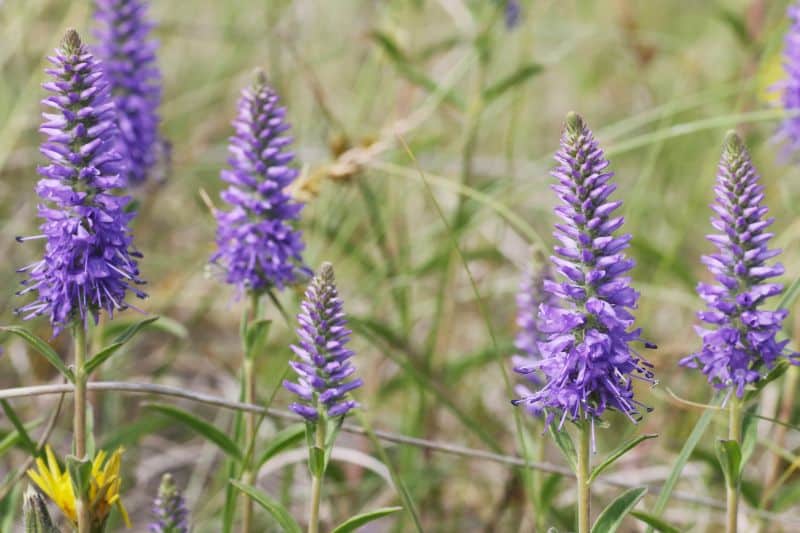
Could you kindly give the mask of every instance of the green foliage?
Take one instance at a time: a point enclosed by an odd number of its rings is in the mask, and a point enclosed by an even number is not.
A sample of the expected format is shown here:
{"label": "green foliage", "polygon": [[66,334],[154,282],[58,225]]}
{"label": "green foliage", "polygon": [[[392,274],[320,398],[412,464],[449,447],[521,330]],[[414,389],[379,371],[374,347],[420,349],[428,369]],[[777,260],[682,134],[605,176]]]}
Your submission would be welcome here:
{"label": "green foliage", "polygon": [[271,515],[282,529],[285,533],[302,533],[300,526],[294,519],[286,508],[259,489],[245,484],[233,479],[228,482],[247,495],[254,501]]}
{"label": "green foliage", "polygon": [[626,453],[637,446],[637,445],[646,440],[657,438],[658,434],[648,434],[638,436],[623,443],[604,460],[592,470],[588,480],[590,484],[605,470]]}
{"label": "green foliage", "polygon": [[305,424],[299,423],[285,428],[279,432],[270,439],[269,443],[259,457],[255,464],[257,469],[264,465],[267,461],[284,451],[296,445],[302,441],[306,431]]}
{"label": "green foliage", "polygon": [[102,349],[85,363],[85,371],[89,375],[97,369],[123,346],[129,341],[141,330],[159,320],[159,316],[154,316],[140,321],[133,324],[128,327],[115,338],[110,345]]}
{"label": "green foliage", "polygon": [[[657,500],[650,513],[650,515],[656,518],[660,518],[670,499],[672,492],[680,477],[682,471],[706,430],[715,411],[711,409],[706,409],[697,421],[674,462],[671,470],[659,493]],[[715,406],[720,403],[721,399],[718,395],[712,400],[711,404]],[[652,527],[648,527],[648,533],[652,531]]]}
{"label": "green foliage", "polygon": [[647,491],[647,487],[641,487],[628,490],[618,497],[601,512],[591,529],[592,533],[615,533],[621,524],[624,518],[643,497]]}
{"label": "green foliage", "polygon": [[148,403],[144,405],[149,409],[164,415],[172,419],[185,425],[195,433],[218,446],[226,455],[234,459],[241,461],[243,457],[243,453],[234,441],[218,428],[206,421],[186,411],[168,404],[156,403]]}
{"label": "green foliage", "polygon": [[551,424],[548,428],[550,433],[562,454],[574,472],[577,471],[577,455],[575,446],[572,439],[566,430],[556,430]]}
{"label": "green foliage", "polygon": [[386,507],[353,516],[333,529],[331,533],[348,533],[356,531],[362,526],[389,515],[402,510],[402,507]]}
{"label": "green foliage", "polygon": [[0,331],[4,331],[20,337],[31,347],[42,356],[65,377],[70,381],[74,383],[74,375],[72,371],[66,367],[59,355],[43,340],[35,335],[24,327],[16,326],[5,326],[0,328]]}
{"label": "green foliage", "polygon": [[637,519],[646,524],[653,529],[662,533],[681,533],[681,530],[671,525],[664,520],[658,517],[656,517],[645,512],[633,510],[629,513]]}
{"label": "green foliage", "polygon": [[727,484],[730,488],[738,488],[740,477],[740,470],[742,466],[742,454],[740,446],[735,440],[727,440],[719,439],[715,448],[718,460]]}

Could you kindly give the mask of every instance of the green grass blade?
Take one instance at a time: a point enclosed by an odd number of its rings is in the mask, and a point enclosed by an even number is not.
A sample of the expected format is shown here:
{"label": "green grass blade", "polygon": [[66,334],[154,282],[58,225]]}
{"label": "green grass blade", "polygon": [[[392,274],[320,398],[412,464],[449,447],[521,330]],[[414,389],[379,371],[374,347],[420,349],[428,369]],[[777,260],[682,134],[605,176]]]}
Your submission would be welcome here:
{"label": "green grass blade", "polygon": [[647,487],[632,488],[622,494],[604,509],[598,517],[591,530],[591,533],[615,533],[621,524],[624,518],[643,497],[647,491]]}
{"label": "green grass blade", "polygon": [[252,486],[240,482],[232,479],[228,482],[247,495],[269,513],[281,527],[284,532],[289,533],[302,533],[300,526],[285,507],[262,491]]}
{"label": "green grass blade", "polygon": [[145,407],[156,411],[173,419],[185,425],[204,438],[215,444],[225,453],[230,457],[240,460],[242,459],[242,452],[235,442],[223,432],[208,422],[186,411],[171,405],[156,403],[145,403]]}
{"label": "green grass blade", "polygon": [[64,376],[71,382],[74,382],[74,375],[66,366],[59,355],[43,340],[25,328],[17,326],[0,327],[0,330],[8,332],[18,336],[39,353]]}
{"label": "green grass blade", "polygon": [[331,533],[350,533],[357,530],[362,526],[368,523],[402,510],[402,507],[387,507],[371,511],[352,517],[333,529]]}
{"label": "green grass blade", "polygon": [[[650,514],[656,518],[660,518],[665,509],[676,484],[679,479],[683,469],[692,453],[705,432],[714,414],[714,410],[709,409],[704,411],[696,423],[691,433],[687,439],[669,475],[663,485]],[[719,405],[721,399],[717,397],[711,400],[711,404],[715,406]],[[646,532],[651,533],[654,529],[649,526]]]}

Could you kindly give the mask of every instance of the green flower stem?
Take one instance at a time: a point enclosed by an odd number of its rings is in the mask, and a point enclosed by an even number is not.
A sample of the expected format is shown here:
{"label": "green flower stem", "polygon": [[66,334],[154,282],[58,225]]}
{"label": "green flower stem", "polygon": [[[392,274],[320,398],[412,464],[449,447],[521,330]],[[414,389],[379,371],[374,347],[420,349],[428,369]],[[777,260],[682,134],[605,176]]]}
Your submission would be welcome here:
{"label": "green flower stem", "polygon": [[[87,410],[87,376],[85,370],[87,343],[85,325],[81,323],[74,326],[73,330],[75,378],[74,386],[73,444],[75,456],[82,460],[86,458],[87,426],[86,418]],[[78,494],[76,498],[76,510],[78,526],[78,533],[90,533],[89,503],[85,494]]]}
{"label": "green flower stem", "polygon": [[[738,515],[739,491],[740,482],[738,473],[736,476],[726,488],[727,512],[726,533],[736,533],[738,529]],[[742,402],[738,397],[732,397],[729,407],[729,416],[728,439],[732,440],[741,446],[742,428]]]}
{"label": "green flower stem", "polygon": [[577,473],[576,471],[577,483],[578,525],[578,533],[590,533],[590,485],[589,481],[590,467],[590,434],[591,430],[588,423],[581,423],[579,431],[579,447],[577,451]]}
{"label": "green flower stem", "polygon": [[[319,512],[322,484],[324,474],[324,470],[317,475],[312,474],[311,500],[308,527],[308,533],[319,533]],[[325,450],[326,420],[320,417],[316,422],[315,439],[315,446],[321,450]]]}
{"label": "green flower stem", "polygon": [[[252,462],[256,433],[256,412],[247,412],[244,416],[245,428],[244,447],[247,451],[243,460],[242,475],[242,482],[248,485],[252,485],[255,479]],[[255,404],[255,387],[254,360],[245,353],[242,362],[242,394],[244,402],[250,404]],[[253,518],[253,500],[247,495],[243,493],[242,533],[251,533]],[[249,316],[245,316],[242,320],[253,322],[257,321],[260,313],[259,294],[251,293]]]}

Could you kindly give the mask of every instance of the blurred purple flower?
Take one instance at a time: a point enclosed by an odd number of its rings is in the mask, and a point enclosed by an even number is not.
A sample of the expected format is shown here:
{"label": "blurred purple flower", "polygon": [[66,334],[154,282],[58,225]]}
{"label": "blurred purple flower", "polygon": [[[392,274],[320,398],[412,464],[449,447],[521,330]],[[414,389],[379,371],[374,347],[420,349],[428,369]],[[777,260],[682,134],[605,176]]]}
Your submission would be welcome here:
{"label": "blurred purple flower", "polygon": [[183,496],[176,486],[171,475],[167,473],[163,475],[156,499],[154,500],[152,512],[153,516],[156,520],[149,525],[149,531],[152,533],[189,533],[189,527],[188,518],[189,514]]}
{"label": "blurred purple flower", "polygon": [[[515,340],[516,354],[512,356],[512,363],[515,371],[523,375],[528,384],[518,384],[515,388],[515,392],[522,397],[532,396],[533,392],[530,387],[539,388],[542,384],[537,374],[531,368],[541,359],[541,355],[538,344],[547,340],[547,335],[542,331],[539,316],[539,306],[543,304],[557,306],[559,301],[544,289],[545,280],[552,280],[552,274],[549,265],[545,265],[535,275],[530,271],[525,272],[522,278],[516,298],[517,308],[516,324],[518,328]],[[537,416],[542,412],[533,405],[526,405],[529,412]]]}
{"label": "blurred purple flower", "polygon": [[703,342],[701,350],[681,360],[679,364],[692,368],[700,368],[716,389],[734,388],[738,397],[742,397],[746,386],[759,381],[765,369],[771,368],[782,354],[794,359],[797,354],[785,352],[788,341],[775,340],[789,311],[782,309],[774,311],[759,309],[767,298],[780,294],[783,288],[781,284],[766,282],[771,278],[782,275],[784,271],[782,264],[767,266],[767,261],[781,253],[778,249],[769,250],[768,244],[773,234],[766,230],[775,219],[765,217],[769,209],[761,205],[764,197],[763,187],[744,144],[736,133],[730,132],[726,137],[717,174],[716,201],[711,207],[715,214],[711,225],[721,233],[708,235],[708,239],[718,248],[719,253],[703,256],[703,262],[714,276],[716,284],[698,283],[697,291],[709,308],[698,313],[698,318],[711,326],[696,328]]}
{"label": "blurred purple flower", "polygon": [[139,0],[95,0],[95,18],[98,24],[95,34],[99,41],[94,50],[110,85],[112,97],[117,109],[117,118],[120,131],[117,141],[117,149],[125,158],[127,184],[133,186],[143,183],[153,172],[162,174],[166,173],[153,167],[168,164],[168,143],[159,138],[159,121],[158,110],[161,100],[161,77],[156,61],[157,43],[149,38],[153,25],[146,20],[146,2]]}
{"label": "blurred purple flower", "polygon": [[541,371],[546,379],[544,386],[535,393],[512,402],[545,412],[547,423],[551,423],[556,415],[560,414],[559,429],[566,419],[595,421],[607,409],[617,409],[636,422],[642,404],[633,398],[632,377],[653,383],[652,366],[630,347],[630,342],[641,341],[639,329],[633,329],[634,318],[628,310],[636,307],[639,294],[629,286],[630,278],[625,275],[635,264],[622,253],[631,239],[630,235],[615,236],[614,232],[623,225],[623,217],[610,217],[622,202],[607,200],[616,187],[609,182],[614,173],[607,171],[608,162],[583,119],[575,113],[569,113],[561,140],[561,148],[555,157],[559,164],[552,173],[559,182],[553,187],[563,203],[554,210],[566,223],[556,224],[554,236],[561,242],[551,259],[563,282],[544,280],[544,289],[559,301],[557,306],[547,302],[540,306],[539,326],[546,338],[538,343],[541,359],[520,371],[526,372]]}
{"label": "blurred purple flower", "polygon": [[253,86],[242,91],[237,118],[233,123],[236,133],[230,140],[230,170],[222,170],[221,178],[231,185],[220,195],[232,208],[228,211],[216,211],[218,225],[216,241],[219,249],[210,260],[225,269],[226,282],[236,286],[240,293],[247,291],[262,291],[295,283],[310,272],[302,263],[301,253],[304,247],[301,232],[294,229],[292,223],[298,219],[302,204],[295,203],[284,190],[297,176],[297,170],[289,166],[295,156],[285,148],[292,142],[291,137],[282,134],[290,127],[285,119],[286,109],[280,106],[277,94],[269,87],[263,74],[259,73]]}
{"label": "blurred purple flower", "polygon": [[321,416],[336,417],[343,416],[359,404],[346,398],[346,394],[362,385],[361,378],[346,381],[356,370],[350,359],[355,354],[346,347],[350,335],[342,305],[335,285],[334,272],[330,263],[324,263],[308,287],[298,317],[299,326],[298,331],[299,343],[291,347],[297,357],[290,365],[298,375],[297,383],[284,380],[283,386],[299,397],[300,402],[290,404],[290,409],[310,421],[316,420]]}
{"label": "blurred purple flower", "polygon": [[[800,2],[796,2],[788,7],[787,14],[791,23],[784,39],[783,59],[782,63],[785,73],[785,78],[774,86],[775,91],[780,92],[782,106],[787,111],[800,111]],[[800,149],[800,116],[794,116],[783,120],[779,126],[776,135],[776,140],[784,144],[783,149],[783,155],[787,158],[797,154]]]}
{"label": "blurred purple flower", "polygon": [[131,199],[113,194],[114,189],[123,187],[125,182],[121,175],[121,157],[114,149],[117,130],[108,84],[104,81],[98,62],[81,42],[77,32],[69,30],[54,57],[48,58],[57,68],[46,70],[54,79],[42,86],[53,94],[42,101],[55,113],[43,113],[44,121],[39,130],[47,137],[40,150],[51,162],[37,170],[42,177],[35,189],[43,202],[39,207],[38,215],[46,221],[40,226],[43,234],[17,240],[46,239],[44,259],[20,269],[29,276],[19,294],[34,292],[38,295],[35,301],[16,310],[26,319],[47,314],[56,334],[76,317],[84,323],[90,314],[96,322],[102,308],[109,313],[129,307],[125,300],[128,291],[143,299],[146,295],[134,286],[141,283],[136,259],[142,256],[133,249],[128,223],[134,215],[125,209]]}
{"label": "blurred purple flower", "polygon": [[505,0],[505,4],[504,19],[506,28],[510,30],[519,25],[522,15],[522,10],[520,0]]}

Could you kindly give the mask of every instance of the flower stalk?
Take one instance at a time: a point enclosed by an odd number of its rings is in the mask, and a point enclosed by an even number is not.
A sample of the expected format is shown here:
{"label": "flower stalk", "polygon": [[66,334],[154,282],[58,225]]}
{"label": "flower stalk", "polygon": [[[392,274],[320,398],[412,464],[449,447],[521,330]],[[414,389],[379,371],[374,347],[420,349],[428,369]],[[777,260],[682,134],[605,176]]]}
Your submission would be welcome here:
{"label": "flower stalk", "polygon": [[[74,388],[73,446],[76,457],[80,460],[86,460],[87,426],[86,422],[87,404],[87,377],[85,369],[87,345],[86,332],[83,324],[79,323],[73,327],[74,353],[74,371],[75,375]],[[89,503],[84,492],[76,495],[76,505],[78,529],[78,533],[89,533],[90,529]]]}
{"label": "flower stalk", "polygon": [[577,452],[577,469],[576,473],[577,483],[578,533],[590,533],[590,481],[589,483],[590,469],[591,439],[591,427],[586,422],[579,424],[579,446]]}
{"label": "flower stalk", "polygon": [[[308,529],[308,533],[318,533],[319,529],[319,512],[323,479],[325,472],[324,467],[321,472],[316,472],[314,468],[310,468],[312,475],[312,480],[310,506]],[[327,421],[324,417],[317,420],[315,430],[315,446],[317,450],[325,450],[325,442]],[[314,458],[310,455],[309,460],[314,462]]]}
{"label": "flower stalk", "polygon": [[[255,476],[252,463],[256,434],[256,415],[253,411],[244,414],[245,432],[244,436],[246,453],[244,459],[242,478],[243,483],[250,485],[254,482]],[[242,395],[246,404],[255,404],[255,385],[254,362],[252,355],[249,350],[245,350],[242,365]],[[248,495],[243,493],[242,533],[249,533],[252,527],[253,513],[253,501]],[[256,322],[260,317],[260,294],[252,291],[250,300],[249,319],[250,323]],[[248,316],[244,316],[246,328]]]}
{"label": "flower stalk", "polygon": [[[738,511],[740,480],[740,475],[738,472],[730,481],[726,488],[727,517],[726,524],[726,533],[736,533],[738,530]],[[742,434],[742,399],[733,396],[730,401],[729,410],[728,439],[735,442],[739,446],[741,446]]]}

